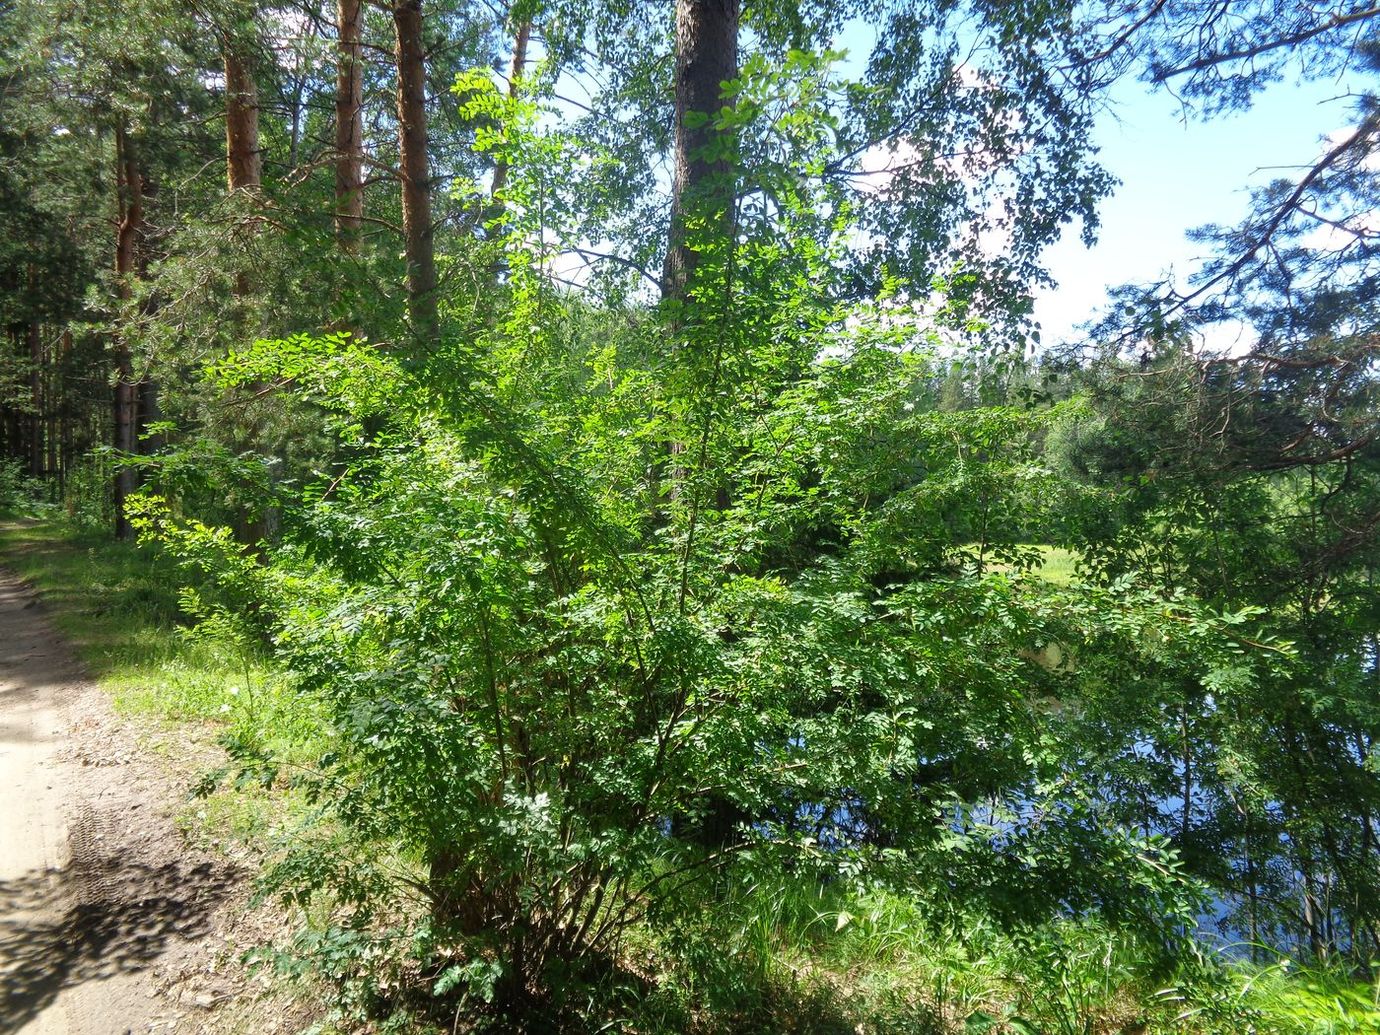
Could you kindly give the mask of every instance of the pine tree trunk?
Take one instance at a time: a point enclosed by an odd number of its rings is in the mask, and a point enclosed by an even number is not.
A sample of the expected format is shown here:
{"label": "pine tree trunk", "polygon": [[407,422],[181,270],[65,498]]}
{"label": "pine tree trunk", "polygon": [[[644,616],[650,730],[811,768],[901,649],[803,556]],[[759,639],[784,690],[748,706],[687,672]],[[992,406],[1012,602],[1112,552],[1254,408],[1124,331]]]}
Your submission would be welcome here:
{"label": "pine tree trunk", "polygon": [[719,217],[728,225],[734,198],[732,163],[727,157],[704,154],[719,134],[712,124],[688,117],[692,113],[711,116],[724,106],[722,82],[736,78],[738,71],[739,0],[676,0],[675,129],[670,234],[662,281],[663,299],[684,300],[696,266],[697,252],[686,236],[685,225],[687,215]]}
{"label": "pine tree trunk", "polygon": [[56,349],[50,351],[45,371],[46,429],[45,439],[47,455],[46,460],[46,470],[50,478],[56,478],[60,487],[63,480],[59,449],[60,415],[63,395],[59,372],[61,360],[63,338],[59,338]]}
{"label": "pine tree trunk", "polygon": [[[663,302],[673,303],[667,313],[673,338],[683,323],[677,304],[687,301],[699,256],[697,242],[687,237],[687,222],[697,219],[717,220],[725,237],[733,232],[731,222],[736,189],[732,162],[720,147],[718,156],[704,153],[709,146],[720,142],[711,117],[725,106],[722,82],[736,78],[738,69],[739,0],[676,0],[676,57],[674,75],[674,137],[672,158],[673,174],[668,245],[661,282]],[[682,459],[687,444],[674,440],[665,444],[670,463],[670,499],[681,498],[686,472]],[[660,484],[661,472],[653,472],[653,481]]]}
{"label": "pine tree trunk", "polygon": [[[58,374],[56,397],[62,400],[61,406],[55,408],[55,430],[54,439],[55,461],[60,487],[65,491],[67,475],[73,459],[72,428],[72,405],[65,379]],[[53,368],[57,371],[64,371],[66,360],[73,350],[73,336],[70,327],[63,330],[59,345],[59,352]]]}
{"label": "pine tree trunk", "polygon": [[162,433],[150,431],[150,426],[164,419],[159,396],[159,382],[151,377],[145,377],[138,383],[137,390],[138,419],[137,426],[143,451],[151,454],[166,446],[166,438]]}
{"label": "pine tree trunk", "polygon": [[[676,0],[676,55],[674,75],[674,109],[673,176],[668,245],[661,283],[663,302],[684,303],[693,293],[700,243],[687,235],[687,223],[704,221],[727,238],[731,234],[735,195],[734,164],[722,146],[721,131],[714,126],[712,117],[726,105],[722,84],[738,76],[739,0]],[[706,804],[706,814],[695,823],[675,822],[672,833],[710,851],[724,847],[734,839],[738,825],[751,818],[725,796],[712,794]],[[682,440],[668,443],[672,499],[681,498],[688,477],[683,461],[687,446]],[[682,326],[684,316],[673,307],[668,314],[674,332]]]}
{"label": "pine tree trunk", "polygon": [[361,0],[338,0],[338,36],[335,141],[336,154],[335,175],[336,233],[341,250],[352,255],[358,252],[364,210],[363,177],[363,72],[360,25],[362,13]]}
{"label": "pine tree trunk", "polygon": [[29,472],[32,477],[42,477],[45,473],[45,455],[44,442],[45,422],[43,384],[44,361],[40,323],[32,319],[28,325],[27,334],[30,363],[29,380],[31,412],[30,419],[29,454]]}
{"label": "pine tree trunk", "polygon": [[[259,104],[256,83],[246,55],[245,43],[228,32],[221,41],[226,81],[226,153],[228,193],[232,196],[241,191],[257,192],[262,184],[262,155],[259,143]],[[256,508],[239,513],[234,523],[236,534],[241,541],[252,546],[263,538],[266,519]],[[236,297],[249,296],[253,286],[250,273],[243,269],[237,274],[233,291]],[[248,432],[250,444],[256,444],[261,440],[262,420],[252,420]],[[155,411],[160,410],[155,398],[148,401]],[[257,391],[260,386],[250,385],[251,391]],[[241,309],[238,319],[243,320],[244,313]]]}
{"label": "pine tree trunk", "polygon": [[436,292],[437,288],[431,205],[431,186],[429,166],[422,0],[397,0],[392,9],[396,38],[397,88],[404,249],[407,266],[408,292],[413,334],[418,343],[431,344],[439,332]]}
{"label": "pine tree trunk", "polygon": [[[132,281],[138,270],[138,248],[144,236],[143,179],[134,145],[124,129],[116,132],[117,180],[119,203],[115,270],[121,299],[128,300],[133,294]],[[121,334],[117,339],[115,382],[113,405],[114,431],[112,444],[118,452],[133,455],[137,445],[137,387],[134,380],[132,359],[127,341]],[[114,477],[115,534],[117,538],[128,539],[133,534],[126,511],[126,502],[136,487],[135,471],[127,466],[121,466]]]}
{"label": "pine tree trunk", "polygon": [[227,180],[229,192],[258,189],[262,180],[262,157],[259,141],[259,104],[256,84],[249,66],[235,44],[227,40],[223,47],[225,79]]}
{"label": "pine tree trunk", "polygon": [[[11,460],[22,461],[23,454],[22,447],[21,415],[18,406],[6,400],[3,405],[4,421],[4,455]],[[8,328],[7,334],[15,355],[19,355],[22,348],[22,328],[15,326]],[[7,400],[11,398],[10,393],[5,391],[0,398]]]}
{"label": "pine tree trunk", "polygon": [[[508,89],[509,97],[514,100],[518,95],[521,79],[525,69],[527,50],[532,26],[530,21],[523,21],[517,26]],[[509,171],[507,159],[500,159],[495,166],[490,193],[493,216],[501,215],[502,207],[501,194],[505,186]]]}
{"label": "pine tree trunk", "polygon": [[22,448],[20,424],[21,416],[17,407],[10,405],[4,405],[4,455],[9,459],[18,461],[22,459]]}

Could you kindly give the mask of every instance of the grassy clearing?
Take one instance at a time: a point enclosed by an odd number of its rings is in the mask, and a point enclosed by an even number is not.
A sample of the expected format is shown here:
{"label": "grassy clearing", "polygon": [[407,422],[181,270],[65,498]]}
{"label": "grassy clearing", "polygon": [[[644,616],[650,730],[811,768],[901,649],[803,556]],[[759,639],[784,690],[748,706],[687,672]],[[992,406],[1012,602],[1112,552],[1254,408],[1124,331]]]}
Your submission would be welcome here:
{"label": "grassy clearing", "polygon": [[[1028,569],[1022,568],[1030,575],[1054,585],[1067,586],[1078,579],[1077,567],[1081,559],[1076,552],[1062,547],[1045,544],[1022,544],[1015,548],[1024,553],[1034,553],[1037,559]],[[1002,572],[1010,574],[1016,571],[1016,567],[987,555],[982,562],[982,569],[989,572]],[[966,564],[976,566],[978,551],[975,545],[970,544],[962,549],[959,554]]]}
{"label": "grassy clearing", "polygon": [[1080,560],[1077,554],[1065,548],[1041,544],[1031,546],[1042,555],[1043,561],[1037,572],[1040,577],[1051,584],[1065,586],[1073,582],[1077,578],[1076,567]]}

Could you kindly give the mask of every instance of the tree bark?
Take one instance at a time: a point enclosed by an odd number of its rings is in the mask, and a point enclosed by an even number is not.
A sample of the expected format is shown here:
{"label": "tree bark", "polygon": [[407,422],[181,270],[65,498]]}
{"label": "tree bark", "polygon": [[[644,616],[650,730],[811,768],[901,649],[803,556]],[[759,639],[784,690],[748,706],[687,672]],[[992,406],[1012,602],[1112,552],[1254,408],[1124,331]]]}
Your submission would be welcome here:
{"label": "tree bark", "polygon": [[30,417],[29,460],[29,473],[34,479],[45,475],[45,405],[43,389],[44,358],[42,345],[41,324],[35,319],[29,322],[27,330],[28,349],[30,362],[29,379],[31,412]]}
{"label": "tree bark", "polygon": [[[120,297],[127,302],[133,295],[132,281],[138,270],[138,248],[144,236],[144,184],[135,146],[122,127],[116,133],[118,215],[115,269]],[[137,388],[134,378],[132,359],[127,340],[120,334],[116,347],[116,376],[113,401],[114,423],[113,446],[119,452],[132,456],[137,447]],[[115,533],[117,538],[128,539],[133,535],[126,511],[126,501],[136,487],[136,477],[133,468],[122,465],[114,476]]]}
{"label": "tree bark", "polygon": [[[508,92],[510,99],[515,99],[518,95],[520,83],[525,68],[527,51],[532,23],[528,20],[522,22],[517,26],[509,82]],[[501,214],[502,203],[501,193],[506,183],[509,171],[509,165],[506,159],[500,159],[495,166],[491,187],[491,206],[495,215]]]}
{"label": "tree bark", "polygon": [[[703,240],[689,233],[689,225],[695,222],[717,227],[724,240],[731,234],[735,195],[734,166],[721,130],[715,127],[712,117],[725,106],[723,83],[738,75],[739,0],[676,0],[676,53],[674,75],[674,108],[673,175],[668,246],[661,282],[663,302],[684,303],[692,294]],[[737,826],[751,818],[725,795],[711,794],[704,815],[697,822],[673,821],[672,833],[707,850],[723,848],[734,838]],[[672,499],[682,498],[688,474],[682,461],[687,449],[685,441],[668,442]],[[674,335],[683,325],[683,314],[673,307],[668,314]],[[693,530],[695,507],[692,503],[690,523]]]}
{"label": "tree bark", "polygon": [[[723,82],[737,77],[738,67],[739,0],[676,0],[676,56],[674,74],[674,107],[673,176],[668,245],[661,281],[663,302],[673,302],[667,313],[673,338],[684,325],[679,305],[688,299],[704,242],[704,230],[693,240],[688,228],[690,223],[716,224],[725,239],[732,233],[732,215],[736,189],[733,166],[721,131],[714,126],[712,117],[724,107]],[[666,447],[670,460],[670,498],[680,499],[686,474],[682,459],[687,443],[673,439]]]}
{"label": "tree bark", "polygon": [[[738,71],[739,0],[676,0],[675,125],[670,233],[662,280],[663,299],[684,301],[697,264],[697,250],[686,234],[687,215],[728,221],[734,198],[732,163],[727,155],[705,153],[720,140],[711,119],[724,105],[722,82],[736,78]],[[692,115],[711,117],[710,122],[688,117]]]}
{"label": "tree bark", "polygon": [[226,145],[228,190],[232,194],[239,190],[258,190],[262,181],[262,155],[259,142],[259,104],[256,84],[248,64],[234,41],[227,39],[222,46],[226,86]]}
{"label": "tree bark", "polygon": [[69,329],[63,329],[50,353],[48,365],[47,405],[47,467],[50,477],[56,477],[60,490],[65,484],[65,463],[61,446],[65,428],[66,394],[61,375],[65,355],[70,351],[71,333]]}
{"label": "tree bark", "polygon": [[338,0],[337,85],[335,104],[335,192],[337,240],[342,251],[350,255],[356,254],[359,247],[364,209],[363,178],[363,73],[361,35],[362,0]]}
{"label": "tree bark", "polygon": [[[4,455],[10,459],[21,462],[23,458],[22,417],[17,402],[17,395],[12,397],[7,390],[0,397],[5,402],[0,402],[4,416]],[[13,325],[6,330],[10,346],[16,356],[22,354],[23,344],[23,326]]]}
{"label": "tree bark", "polygon": [[439,332],[436,293],[437,289],[431,204],[431,183],[429,166],[422,0],[397,0],[392,9],[396,37],[397,97],[404,239],[410,313],[414,338],[421,344],[433,343]]}

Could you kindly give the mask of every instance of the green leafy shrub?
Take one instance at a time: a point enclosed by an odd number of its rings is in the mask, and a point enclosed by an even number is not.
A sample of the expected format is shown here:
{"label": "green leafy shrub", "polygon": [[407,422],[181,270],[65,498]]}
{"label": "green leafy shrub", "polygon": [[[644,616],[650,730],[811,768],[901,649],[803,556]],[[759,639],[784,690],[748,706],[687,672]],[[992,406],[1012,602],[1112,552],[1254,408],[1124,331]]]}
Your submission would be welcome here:
{"label": "green leafy shrub", "polygon": [[[233,535],[150,502],[143,527],[204,576],[196,607],[222,634],[268,645],[318,717],[327,750],[296,781],[319,811],[267,875],[269,889],[328,916],[316,946],[342,981],[352,965],[370,1010],[449,1014],[581,1030],[628,1015],[637,1002],[705,1031],[786,1031],[809,1011],[847,1023],[834,981],[794,980],[775,951],[823,940],[820,916],[803,918],[798,890],[767,910],[744,906],[744,889],[814,889],[842,921],[851,901],[884,894],[925,904],[898,939],[910,944],[975,912],[1008,931],[1047,931],[1052,920],[1090,917],[1135,935],[1153,965],[1180,951],[1201,898],[1167,837],[1144,829],[1107,794],[1106,761],[1122,762],[1187,681],[1230,693],[1268,662],[1245,652],[1237,630],[1253,613],[1221,614],[1182,594],[1148,591],[1129,577],[1100,588],[1039,578],[1045,555],[1027,544],[1056,487],[1034,447],[1060,412],[994,405],[949,412],[935,407],[940,329],[903,297],[852,306],[827,289],[848,243],[844,222],[820,215],[847,202],[806,172],[828,124],[798,116],[828,87],[826,62],[797,54],[779,71],[757,62],[736,85],[744,103],[715,117],[771,126],[742,175],[771,194],[745,193],[734,240],[691,220],[699,260],[691,290],[659,314],[633,308],[597,313],[541,276],[544,207],[516,204],[500,222],[508,264],[496,313],[449,312],[453,332],[415,356],[338,334],[256,342],[215,368],[227,391],[273,383],[315,409],[341,446],[336,464],[282,509],[282,541],[244,549]],[[1049,981],[1029,991],[1032,1008],[1067,1031],[1126,974],[1061,949],[1042,956]],[[872,1007],[904,1031],[932,1028],[935,1008],[922,996],[877,992]],[[899,956],[882,921],[835,926],[875,956]],[[511,138],[556,162],[571,155],[559,139],[530,130]],[[248,772],[276,773],[271,753],[254,742],[235,746]],[[545,196],[516,164],[511,197]]]}
{"label": "green leafy shrub", "polygon": [[25,475],[23,464],[16,460],[0,458],[0,512],[24,512],[34,507],[44,496],[43,488],[40,482]]}

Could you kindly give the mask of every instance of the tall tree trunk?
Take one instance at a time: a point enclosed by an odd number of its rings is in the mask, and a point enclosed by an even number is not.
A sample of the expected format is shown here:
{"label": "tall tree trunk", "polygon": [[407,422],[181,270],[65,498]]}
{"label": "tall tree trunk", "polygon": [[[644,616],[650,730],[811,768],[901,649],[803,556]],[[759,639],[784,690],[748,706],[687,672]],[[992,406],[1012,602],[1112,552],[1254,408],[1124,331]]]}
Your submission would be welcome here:
{"label": "tall tree trunk", "polygon": [[305,77],[299,76],[294,79],[291,106],[289,154],[288,159],[288,168],[294,170],[298,168],[303,127],[302,123],[305,109],[304,100],[306,81]]}
{"label": "tall tree trunk", "polygon": [[[508,89],[510,99],[516,99],[519,92],[520,84],[525,69],[527,50],[532,26],[530,20],[524,20],[517,26]],[[502,201],[501,195],[509,173],[509,165],[506,159],[500,158],[495,166],[491,188],[491,207],[494,215],[501,214]]]}
{"label": "tall tree trunk", "polygon": [[[705,219],[718,225],[725,238],[732,234],[731,220],[736,188],[732,163],[724,147],[714,147],[715,154],[707,152],[711,145],[721,144],[721,131],[714,126],[712,116],[724,107],[723,82],[737,77],[738,61],[739,0],[676,0],[676,56],[674,74],[674,111],[673,174],[668,245],[661,282],[663,301],[674,303],[668,312],[673,338],[684,322],[677,306],[689,296],[702,242],[689,238],[687,226]],[[686,471],[681,459],[687,443],[675,439],[665,445],[671,461],[669,493],[673,500],[681,497]],[[661,472],[653,471],[653,482],[660,484]]]}
{"label": "tall tree trunk", "polygon": [[[115,269],[120,297],[125,300],[131,299],[139,260],[138,249],[144,234],[144,183],[135,147],[124,128],[116,131],[117,188],[119,201]],[[117,337],[116,376],[113,404],[114,427],[113,446],[119,452],[132,456],[137,447],[137,391],[128,341],[122,334]],[[114,478],[115,535],[122,540],[133,535],[126,511],[127,500],[137,486],[134,469],[121,465]]]}
{"label": "tall tree trunk", "polygon": [[663,299],[684,300],[696,266],[698,252],[686,236],[686,216],[719,216],[726,220],[731,213],[734,190],[731,161],[725,156],[706,155],[706,149],[716,142],[719,133],[711,122],[689,116],[711,116],[724,106],[722,82],[736,78],[738,71],[739,0],[676,0],[676,55],[674,87],[675,126],[670,233],[662,280]]}
{"label": "tall tree trunk", "polygon": [[[730,238],[735,194],[734,166],[712,117],[724,107],[723,83],[738,75],[739,0],[676,0],[676,54],[674,74],[674,110],[673,175],[668,246],[661,283],[663,301],[682,304],[692,295],[703,242],[687,234],[687,225],[700,223],[717,228],[724,241]],[[745,811],[724,795],[710,794],[704,815],[694,822],[675,821],[671,832],[709,851],[723,848],[733,840],[739,825],[751,819]],[[688,476],[683,461],[687,447],[685,441],[671,441],[668,445],[672,499],[682,498]],[[699,500],[691,500],[686,560],[695,525]],[[673,333],[683,325],[683,314],[673,307],[669,313]]]}
{"label": "tall tree trunk", "polygon": [[362,0],[338,0],[337,87],[335,103],[335,215],[337,239],[343,252],[352,255],[358,252],[364,208],[363,181],[363,72],[361,38]]}
{"label": "tall tree trunk", "polygon": [[[21,415],[17,407],[6,404],[4,408],[4,453],[7,458],[14,460],[22,460],[21,421]],[[18,337],[12,333],[12,338]]]}
{"label": "tall tree trunk", "polygon": [[423,344],[433,343],[439,331],[436,294],[437,288],[432,221],[426,102],[426,84],[422,0],[396,0],[392,9],[396,40],[397,92],[404,248],[407,267],[409,305],[414,339]]}
{"label": "tall tree trunk", "polygon": [[27,331],[28,347],[30,363],[29,380],[31,412],[29,446],[29,474],[37,479],[45,474],[45,405],[43,387],[44,358],[40,322],[31,319]]}
{"label": "tall tree trunk", "polygon": [[[262,184],[262,157],[259,144],[259,106],[257,88],[252,71],[245,57],[245,43],[227,33],[222,44],[226,81],[226,148],[228,193],[232,196],[241,191],[257,192]],[[234,524],[240,541],[253,546],[264,537],[266,518],[258,508],[251,508],[238,516]],[[252,292],[252,279],[248,269],[242,269],[235,278],[234,295],[243,298]],[[248,431],[249,442],[253,447],[261,441],[262,421],[251,416]],[[161,410],[156,399],[156,388],[150,388],[152,397],[146,401],[155,410]],[[236,320],[243,320],[246,312],[240,307]],[[259,386],[250,386],[256,392]]]}
{"label": "tall tree trunk", "polygon": [[227,181],[229,192],[258,189],[262,181],[262,155],[259,142],[259,104],[256,83],[238,42],[228,39],[222,44],[225,78]]}
{"label": "tall tree trunk", "polygon": [[61,365],[69,332],[64,330],[51,350],[46,367],[46,384],[45,393],[47,400],[46,448],[47,452],[46,468],[50,477],[56,478],[59,488],[63,485],[64,478],[61,464],[60,441],[63,388],[60,376]]}
{"label": "tall tree trunk", "polygon": [[[0,404],[4,417],[4,456],[14,461],[22,461],[23,455],[22,444],[21,415],[17,402],[17,394],[12,396],[8,390],[9,385],[2,385],[4,391],[0,391],[0,399],[9,400],[14,398],[15,402],[6,401]],[[6,331],[11,349],[16,357],[22,354],[23,342],[23,327],[18,325],[11,325]]]}
{"label": "tall tree trunk", "polygon": [[[55,438],[57,442],[57,467],[60,486],[65,490],[67,475],[73,459],[72,404],[65,379],[60,377],[58,396],[63,402],[57,410],[58,432]],[[66,370],[65,363],[73,348],[73,335],[69,326],[62,333],[56,370]]]}
{"label": "tall tree trunk", "polygon": [[138,419],[137,426],[143,450],[148,453],[152,453],[166,446],[166,437],[160,432],[151,431],[150,426],[164,419],[159,396],[159,382],[151,377],[145,377],[138,383],[137,390]]}

